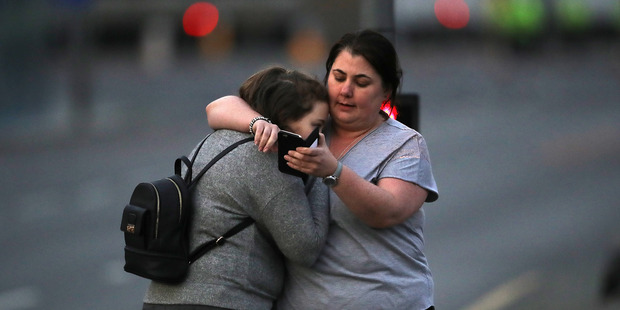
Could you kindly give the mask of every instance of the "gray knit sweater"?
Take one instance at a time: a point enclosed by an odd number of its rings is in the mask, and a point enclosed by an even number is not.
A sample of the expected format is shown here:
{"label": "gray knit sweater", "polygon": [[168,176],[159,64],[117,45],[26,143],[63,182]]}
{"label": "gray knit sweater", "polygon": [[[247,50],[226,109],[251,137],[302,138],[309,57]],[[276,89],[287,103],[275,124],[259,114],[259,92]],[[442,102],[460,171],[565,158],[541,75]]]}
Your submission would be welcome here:
{"label": "gray knit sweater", "polygon": [[[215,248],[191,265],[189,276],[185,282],[175,285],[152,282],[147,291],[143,302],[150,304],[183,304],[206,305],[234,309],[270,309],[273,302],[281,292],[284,274],[284,257],[295,263],[310,266],[315,262],[325,242],[329,221],[327,186],[313,186],[307,197],[304,191],[304,185],[300,178],[278,172],[276,153],[260,153],[252,142],[240,146],[211,167],[199,182],[192,196],[195,207],[190,238],[191,250],[209,240],[222,234],[246,217],[251,217],[257,222],[229,239],[223,246]],[[227,146],[249,135],[226,130],[220,130],[213,133],[207,140],[198,155],[193,171],[198,171],[212,158]]]}

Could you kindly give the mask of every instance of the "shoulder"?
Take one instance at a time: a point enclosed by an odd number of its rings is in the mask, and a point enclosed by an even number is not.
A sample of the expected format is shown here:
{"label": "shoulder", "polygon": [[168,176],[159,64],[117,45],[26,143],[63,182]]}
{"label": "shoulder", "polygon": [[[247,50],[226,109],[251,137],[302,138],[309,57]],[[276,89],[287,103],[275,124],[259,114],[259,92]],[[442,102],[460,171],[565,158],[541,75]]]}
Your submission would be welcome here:
{"label": "shoulder", "polygon": [[235,141],[250,137],[252,136],[248,133],[244,133],[226,129],[220,129],[212,132],[209,136],[207,140],[219,140],[223,142],[228,143],[231,141]]}
{"label": "shoulder", "polygon": [[[211,133],[207,138],[201,152],[205,152],[212,155],[223,150],[237,142],[251,137],[250,133],[243,133],[231,130],[221,129]],[[244,157],[249,157],[253,153],[261,153],[251,140],[241,144],[231,151],[231,154],[237,154],[235,155],[228,155],[225,157],[238,157],[239,153],[245,154]]]}
{"label": "shoulder", "polygon": [[411,128],[396,120],[390,118],[385,121],[383,125],[378,128],[386,134],[399,138],[406,139],[410,139],[414,137],[421,137],[421,134],[415,130]]}
{"label": "shoulder", "polygon": [[415,130],[393,119],[388,119],[367,138],[365,142],[366,146],[378,150],[384,150],[390,153],[406,145],[410,144],[419,145],[423,139],[422,135]]}

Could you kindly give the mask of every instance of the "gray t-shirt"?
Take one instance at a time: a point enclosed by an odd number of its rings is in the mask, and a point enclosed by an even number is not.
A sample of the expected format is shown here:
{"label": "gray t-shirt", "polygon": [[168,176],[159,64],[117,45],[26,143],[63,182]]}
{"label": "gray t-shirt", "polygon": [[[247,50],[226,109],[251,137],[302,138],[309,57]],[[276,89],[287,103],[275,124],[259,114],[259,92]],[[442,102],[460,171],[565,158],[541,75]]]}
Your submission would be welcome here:
{"label": "gray t-shirt", "polygon": [[[284,276],[284,258],[301,265],[309,266],[315,262],[325,242],[329,219],[327,187],[317,182],[318,186],[313,186],[307,197],[304,191],[304,185],[300,178],[280,173],[277,167],[277,153],[260,153],[252,142],[243,144],[225,156],[207,171],[197,185],[192,197],[195,206],[190,237],[191,250],[209,240],[219,236],[249,216],[257,222],[227,240],[225,244],[212,250],[191,265],[188,277],[182,284],[173,285],[151,282],[143,302],[151,304],[183,304],[206,305],[235,309],[271,309],[273,302],[281,292]],[[194,175],[212,158],[229,145],[250,135],[227,130],[218,130],[209,137],[200,151],[194,169]]]}
{"label": "gray t-shirt", "polygon": [[[316,263],[311,267],[288,262],[288,274],[283,295],[278,301],[278,309],[426,309],[433,304],[433,279],[423,250],[424,244],[423,234],[424,214],[422,208],[403,223],[386,229],[371,228],[359,220],[342,202],[337,195],[330,191],[331,221],[326,244]],[[428,202],[438,199],[437,187],[433,176],[427,147],[423,137],[415,131],[394,120],[389,119],[355,145],[340,161],[363,178],[370,181],[387,177],[396,178],[415,183],[429,191]]]}

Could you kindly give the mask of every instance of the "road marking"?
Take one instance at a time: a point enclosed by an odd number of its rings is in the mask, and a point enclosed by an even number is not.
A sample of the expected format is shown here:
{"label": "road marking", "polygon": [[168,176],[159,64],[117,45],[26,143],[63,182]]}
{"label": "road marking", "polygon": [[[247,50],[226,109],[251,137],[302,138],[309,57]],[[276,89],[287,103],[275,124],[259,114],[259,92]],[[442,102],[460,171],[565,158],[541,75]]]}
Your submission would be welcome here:
{"label": "road marking", "polygon": [[30,286],[26,286],[7,291],[0,292],[0,309],[7,310],[29,309],[33,309],[37,308],[40,304],[40,291],[35,287]]}
{"label": "road marking", "polygon": [[463,309],[464,310],[498,310],[507,307],[519,299],[533,292],[539,288],[541,283],[539,273],[535,271],[530,271],[508,282],[501,285],[484,295],[470,306]]}

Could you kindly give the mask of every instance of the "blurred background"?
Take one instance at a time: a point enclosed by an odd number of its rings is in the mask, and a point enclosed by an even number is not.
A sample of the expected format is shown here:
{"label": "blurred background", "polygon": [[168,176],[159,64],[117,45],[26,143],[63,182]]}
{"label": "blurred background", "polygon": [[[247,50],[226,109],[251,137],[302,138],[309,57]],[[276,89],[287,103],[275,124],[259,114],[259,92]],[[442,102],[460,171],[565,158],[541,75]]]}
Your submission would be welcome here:
{"label": "blurred background", "polygon": [[215,29],[206,35],[190,36],[183,26],[183,15],[195,1],[173,0],[0,0],[0,160],[2,167],[0,218],[0,309],[139,309],[148,281],[123,272],[123,236],[119,229],[121,213],[136,183],[158,179],[173,173],[173,160],[190,151],[209,130],[203,107],[220,96],[234,94],[247,76],[273,63],[300,69],[322,78],[328,49],[343,33],[367,27],[381,31],[395,43],[404,72],[402,94],[418,94],[419,111],[410,111],[427,141],[440,194],[439,201],[426,205],[426,250],[436,282],[435,299],[437,309],[619,309],[618,290],[606,280],[614,254],[620,251],[620,101],[620,1],[616,0],[358,0],[230,0],[210,1],[217,9]]}

